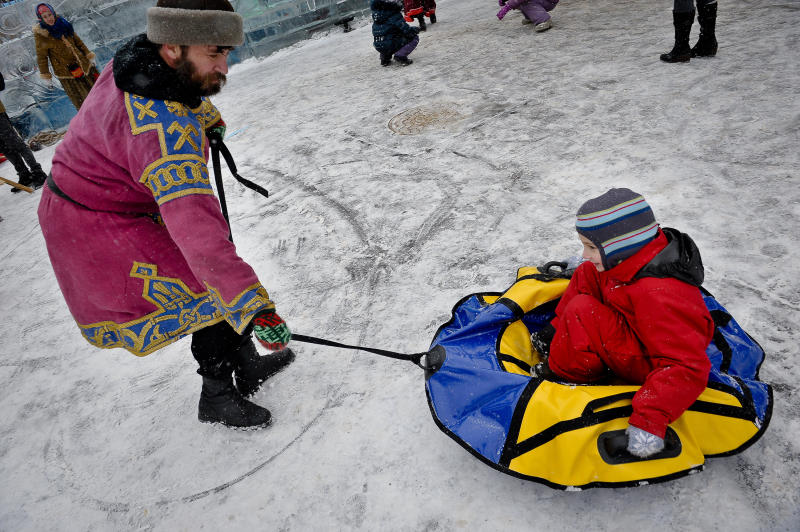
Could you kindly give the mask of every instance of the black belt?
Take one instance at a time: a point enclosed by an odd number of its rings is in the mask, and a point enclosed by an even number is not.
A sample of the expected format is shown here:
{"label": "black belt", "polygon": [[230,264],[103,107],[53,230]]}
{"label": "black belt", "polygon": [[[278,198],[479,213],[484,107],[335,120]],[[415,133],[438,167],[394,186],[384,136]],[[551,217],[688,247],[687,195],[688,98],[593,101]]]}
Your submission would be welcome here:
{"label": "black belt", "polygon": [[55,194],[59,197],[68,201],[78,206],[88,210],[93,210],[78,202],[70,197],[57,186],[51,172],[48,176],[46,180],[46,184],[49,189]]}
{"label": "black belt", "polygon": [[165,225],[158,212],[153,213],[131,212],[103,211],[97,209],[93,209],[75,200],[69,196],[62,190],[58,187],[53,177],[51,171],[46,180],[46,186],[55,194],[59,197],[66,200],[79,207],[94,212],[107,212],[122,215],[145,216],[150,218],[157,223],[161,225]]}

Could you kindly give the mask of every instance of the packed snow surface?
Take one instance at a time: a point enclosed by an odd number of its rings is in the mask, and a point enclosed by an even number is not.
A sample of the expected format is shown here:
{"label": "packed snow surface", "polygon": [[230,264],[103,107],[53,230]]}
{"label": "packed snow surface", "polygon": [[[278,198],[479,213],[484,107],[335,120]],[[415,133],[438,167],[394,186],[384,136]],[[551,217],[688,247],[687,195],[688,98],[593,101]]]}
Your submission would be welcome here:
{"label": "packed snow surface", "polygon": [[[757,443],[737,456],[707,460],[705,471],[670,482],[633,488],[560,491],[505,475],[479,462],[436,427],[427,406],[422,372],[411,364],[355,351],[293,343],[298,360],[261,389],[254,400],[274,412],[275,425],[262,431],[236,431],[196,421],[200,381],[187,338],[142,359],[121,350],[99,351],[84,341],[69,314],[50,267],[35,213],[40,194],[10,194],[0,186],[0,298],[3,304],[0,340],[0,531],[232,530],[726,530],[800,530],[800,298],[798,228],[800,213],[800,68],[800,4],[795,0],[719,0],[718,57],[669,66],[657,58],[672,46],[671,1],[563,0],[553,12],[553,29],[537,35],[514,10],[500,23],[495,0],[440,0],[437,23],[423,33],[411,66],[381,68],[366,19],[350,33],[334,30],[259,60],[250,60],[231,69],[228,85],[214,100],[228,122],[228,144],[242,175],[270,189],[267,200],[226,177],[226,192],[235,242],[273,297],[282,316],[297,333],[411,353],[424,351],[458,299],[472,292],[505,290],[519,268],[579,253],[573,217],[580,203],[613,187],[628,187],[645,195],[661,224],[687,231],[699,245],[706,268],[706,286],[768,352],[760,377],[774,386],[775,406],[769,429]],[[35,153],[48,171],[55,146]],[[1,164],[0,176],[16,177],[9,163]]]}

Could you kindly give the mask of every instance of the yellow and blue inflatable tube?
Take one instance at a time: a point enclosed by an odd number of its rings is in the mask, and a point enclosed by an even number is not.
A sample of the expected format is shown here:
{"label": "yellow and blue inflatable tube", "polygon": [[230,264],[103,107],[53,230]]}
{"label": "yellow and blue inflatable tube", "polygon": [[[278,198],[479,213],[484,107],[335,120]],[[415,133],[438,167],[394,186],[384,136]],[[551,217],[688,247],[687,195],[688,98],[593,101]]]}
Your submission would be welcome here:
{"label": "yellow and blue inflatable tube", "polygon": [[707,291],[703,296],[716,324],[715,338],[706,350],[713,366],[707,388],[687,412],[669,426],[664,452],[644,460],[626,453],[624,432],[632,411],[631,402],[638,385],[578,385],[530,377],[530,367],[539,361],[528,336],[548,323],[554,316],[555,307],[569,280],[541,274],[536,268],[521,268],[513,285],[506,292],[472,294],[457,302],[450,320],[437,330],[428,359],[426,390],[433,418],[441,429],[476,457],[504,473],[560,489],[634,486],[674,479],[703,469],[705,458],[739,453],[754,443],[766,429],[772,412],[772,388],[757,379],[764,352]]}

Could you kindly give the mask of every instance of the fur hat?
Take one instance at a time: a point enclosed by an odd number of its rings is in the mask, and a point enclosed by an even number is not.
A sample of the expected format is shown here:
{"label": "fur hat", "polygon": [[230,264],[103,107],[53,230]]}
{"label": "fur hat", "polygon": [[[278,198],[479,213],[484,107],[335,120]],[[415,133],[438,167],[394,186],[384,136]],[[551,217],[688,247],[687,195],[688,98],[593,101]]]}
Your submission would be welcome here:
{"label": "fur hat", "polygon": [[158,0],[156,7],[152,7],[147,10],[147,37],[149,41],[159,44],[231,46],[240,46],[244,41],[242,16],[236,13],[228,0]]}
{"label": "fur hat", "polygon": [[600,252],[603,266],[609,270],[631,256],[656,237],[659,227],[651,208],[642,196],[626,188],[612,189],[600,196],[587,201],[578,209],[576,227],[577,232],[595,244]]}

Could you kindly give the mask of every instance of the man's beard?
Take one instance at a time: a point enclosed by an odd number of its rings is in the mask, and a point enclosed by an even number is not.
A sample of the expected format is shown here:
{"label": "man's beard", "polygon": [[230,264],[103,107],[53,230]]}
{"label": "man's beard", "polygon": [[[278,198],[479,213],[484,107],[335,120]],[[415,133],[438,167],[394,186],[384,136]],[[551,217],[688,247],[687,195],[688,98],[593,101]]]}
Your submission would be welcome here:
{"label": "man's beard", "polygon": [[198,96],[210,96],[219,93],[226,82],[226,77],[223,73],[216,72],[205,75],[200,75],[192,62],[188,60],[182,55],[180,62],[176,69],[178,76],[191,91]]}

